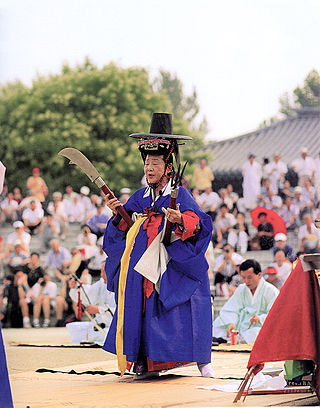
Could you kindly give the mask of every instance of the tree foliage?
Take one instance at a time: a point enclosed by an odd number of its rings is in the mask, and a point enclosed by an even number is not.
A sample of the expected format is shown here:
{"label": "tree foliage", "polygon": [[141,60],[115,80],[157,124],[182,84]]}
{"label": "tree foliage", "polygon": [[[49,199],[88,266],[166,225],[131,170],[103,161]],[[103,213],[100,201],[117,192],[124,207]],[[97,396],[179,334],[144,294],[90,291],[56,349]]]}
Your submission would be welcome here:
{"label": "tree foliage", "polygon": [[320,75],[318,71],[314,69],[307,75],[304,81],[303,86],[299,86],[295,88],[292,95],[288,94],[287,92],[279,98],[280,106],[280,112],[287,116],[291,114],[295,109],[307,107],[311,108],[320,107]]}
{"label": "tree foliage", "polygon": [[[67,160],[57,154],[63,147],[75,147],[84,153],[96,167],[111,189],[117,193],[123,187],[138,188],[143,174],[143,166],[135,141],[127,136],[131,133],[148,131],[152,112],[172,112],[172,101],[166,92],[154,88],[147,71],[143,68],[123,68],[111,63],[99,69],[87,59],[82,64],[72,69],[67,63],[62,68],[61,73],[48,76],[38,76],[29,87],[19,82],[5,84],[0,89],[0,116],[1,136],[0,141],[1,159],[7,168],[7,180],[10,191],[17,185],[25,191],[26,180],[33,167],[39,167],[43,176],[52,192],[57,189],[62,191],[67,184],[72,184],[77,191],[84,183],[97,192],[97,189],[78,168],[68,165]],[[186,116],[186,112],[177,112],[174,116],[174,132],[194,136],[194,142],[186,155],[203,144],[203,130],[192,127],[192,122],[199,110],[194,94],[193,101],[180,95],[190,116]],[[195,161],[195,157],[191,157],[191,163]]]}

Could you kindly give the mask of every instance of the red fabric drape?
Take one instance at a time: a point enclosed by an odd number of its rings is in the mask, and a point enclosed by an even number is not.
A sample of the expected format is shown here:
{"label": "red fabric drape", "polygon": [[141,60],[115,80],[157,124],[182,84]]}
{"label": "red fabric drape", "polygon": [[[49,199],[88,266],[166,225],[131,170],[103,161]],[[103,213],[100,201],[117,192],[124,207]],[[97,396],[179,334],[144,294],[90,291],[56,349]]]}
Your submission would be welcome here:
{"label": "red fabric drape", "polygon": [[[305,359],[314,361],[318,366],[320,363],[320,293],[318,281],[314,271],[304,271],[302,265],[300,258],[293,271],[282,288],[267,317],[256,340],[249,359],[248,368],[257,365],[255,372],[256,373],[263,368],[263,363],[267,362],[291,360],[301,360]],[[320,386],[320,378],[319,371],[315,378],[315,384],[317,390]]]}

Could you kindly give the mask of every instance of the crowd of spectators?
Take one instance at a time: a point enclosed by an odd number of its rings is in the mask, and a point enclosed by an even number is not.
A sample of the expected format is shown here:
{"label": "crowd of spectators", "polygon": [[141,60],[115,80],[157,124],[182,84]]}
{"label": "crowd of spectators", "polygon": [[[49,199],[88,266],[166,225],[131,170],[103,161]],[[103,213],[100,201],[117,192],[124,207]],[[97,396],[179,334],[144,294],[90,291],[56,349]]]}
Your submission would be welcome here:
{"label": "crowd of spectators", "polygon": [[[63,192],[57,191],[51,194],[39,171],[36,167],[26,183],[27,191],[25,198],[17,186],[10,191],[6,189],[0,198],[0,224],[13,227],[5,240],[0,236],[0,318],[4,325],[15,327],[62,325],[77,318],[77,304],[69,295],[75,284],[74,276],[87,286],[99,280],[106,256],[102,248],[103,235],[107,223],[112,214],[101,195],[91,194],[88,187],[84,186],[76,193],[69,184]],[[314,225],[314,220],[320,217],[320,161],[316,162],[309,156],[306,149],[302,147],[300,156],[289,169],[281,160],[280,154],[275,154],[271,162],[265,160],[263,166],[257,162],[254,154],[250,153],[243,167],[243,195],[234,192],[232,182],[214,192],[212,186],[214,175],[203,158],[194,174],[194,179],[189,181],[193,196],[200,206],[212,219],[214,228],[211,242],[207,252],[209,275],[215,288],[215,296],[231,297],[241,282],[239,267],[251,251],[268,251],[269,262],[263,273],[264,279],[280,289],[292,270],[292,264],[300,253],[316,253],[320,247],[320,233]],[[277,233],[274,223],[269,217],[270,211],[276,213],[284,222],[287,231]],[[66,241],[71,224],[77,226],[78,231],[73,249]],[[254,228],[250,214],[257,207],[261,208],[258,217],[258,225]],[[287,244],[288,233],[295,234],[298,244],[293,248]],[[124,204],[130,195],[130,189],[122,189],[120,200]],[[39,244],[35,251],[31,243],[36,238]]]}
{"label": "crowd of spectators", "polygon": [[[47,327],[51,325],[63,326],[69,321],[77,320],[79,316],[76,303],[69,295],[70,289],[74,287],[77,279],[83,284],[89,285],[99,281],[106,257],[102,247],[104,230],[112,212],[106,205],[103,197],[91,193],[87,186],[83,186],[78,193],[73,191],[72,186],[67,186],[64,192],[53,192],[50,198],[46,183],[40,176],[40,169],[33,169],[33,174],[26,182],[27,191],[26,198],[22,196],[20,188],[15,187],[11,193],[5,188],[0,203],[0,221],[2,227],[12,228],[5,238],[0,235],[0,319],[3,325],[9,327]],[[74,225],[73,231],[79,231],[72,240],[75,246],[71,248],[67,239],[70,225]]]}

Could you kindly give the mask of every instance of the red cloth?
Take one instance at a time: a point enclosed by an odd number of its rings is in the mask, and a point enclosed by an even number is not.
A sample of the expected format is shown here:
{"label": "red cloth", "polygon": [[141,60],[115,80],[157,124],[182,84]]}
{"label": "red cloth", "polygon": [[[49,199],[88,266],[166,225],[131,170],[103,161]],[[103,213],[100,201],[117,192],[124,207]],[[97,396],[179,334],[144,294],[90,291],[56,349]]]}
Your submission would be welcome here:
{"label": "red cloth", "polygon": [[[320,365],[320,293],[318,281],[314,271],[304,271],[302,265],[300,258],[295,267],[282,288],[269,313],[262,327],[253,347],[248,364],[248,368],[256,365],[255,374],[263,368],[263,363],[268,362],[291,360],[301,360],[305,359],[314,361],[316,365]],[[315,384],[317,390],[320,386],[320,378],[319,371],[315,378]]]}
{"label": "red cloth", "polygon": [[258,227],[258,226],[261,222],[258,217],[258,215],[262,212],[266,213],[267,214],[266,221],[272,224],[274,232],[273,233],[274,237],[277,233],[283,233],[287,236],[287,231],[286,227],[285,222],[279,215],[276,211],[262,207],[257,207],[251,211],[250,214],[252,221],[253,226]]}

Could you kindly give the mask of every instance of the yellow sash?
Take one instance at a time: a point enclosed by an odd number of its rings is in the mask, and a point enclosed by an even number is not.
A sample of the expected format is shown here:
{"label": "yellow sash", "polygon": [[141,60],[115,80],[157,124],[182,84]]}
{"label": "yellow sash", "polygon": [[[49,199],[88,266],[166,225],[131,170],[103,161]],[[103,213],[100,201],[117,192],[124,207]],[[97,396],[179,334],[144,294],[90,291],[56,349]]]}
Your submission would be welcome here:
{"label": "yellow sash", "polygon": [[125,291],[127,275],[131,252],[134,244],[135,239],[138,233],[141,226],[146,219],[148,215],[139,215],[137,219],[133,225],[130,229],[127,234],[126,242],[126,246],[123,254],[121,260],[121,266],[119,278],[118,299],[117,323],[116,342],[116,348],[118,364],[118,368],[121,373],[122,377],[126,371],[127,363],[126,357],[123,353],[123,332],[124,310]]}

